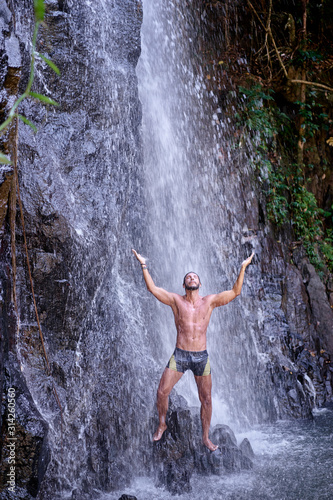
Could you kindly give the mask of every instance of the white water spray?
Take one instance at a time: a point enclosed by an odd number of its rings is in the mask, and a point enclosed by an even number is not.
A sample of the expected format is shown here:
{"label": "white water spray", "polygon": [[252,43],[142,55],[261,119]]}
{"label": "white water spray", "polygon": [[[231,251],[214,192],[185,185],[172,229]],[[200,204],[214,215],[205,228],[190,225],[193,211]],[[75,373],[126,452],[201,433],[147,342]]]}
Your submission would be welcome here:
{"label": "white water spray", "polygon": [[[194,65],[191,55],[196,49],[193,39],[196,27],[188,12],[184,16],[181,3],[176,0],[166,3],[161,0],[145,0],[142,33],[142,53],[138,65],[139,93],[143,109],[144,160],[146,176],[146,191],[148,196],[150,247],[143,250],[151,257],[150,270],[156,284],[169,290],[182,294],[182,279],[186,272],[193,270],[199,274],[202,282],[202,295],[232,288],[238,274],[242,260],[246,255],[242,238],[245,222],[237,220],[236,213],[239,201],[235,195],[239,178],[230,171],[230,166],[218,156],[222,144],[228,150],[227,141],[221,137],[222,129],[227,138],[227,124],[216,128],[217,103],[207,89],[200,68]],[[246,297],[242,304],[236,302],[219,312],[214,312],[208,332],[208,348],[212,363],[213,383],[213,423],[235,421],[246,409],[238,404],[242,398],[248,403],[252,397],[245,377],[249,369],[247,349],[251,346],[252,360],[257,366],[257,354],[252,347],[252,338],[245,317],[250,315],[250,310],[242,311]],[[155,318],[154,337],[156,355],[161,365],[161,373],[174,348],[176,335],[171,311],[159,304],[154,311]],[[184,395],[191,405],[199,405],[195,381],[188,372],[177,385],[177,391]],[[243,290],[245,297],[250,288],[245,284]]]}

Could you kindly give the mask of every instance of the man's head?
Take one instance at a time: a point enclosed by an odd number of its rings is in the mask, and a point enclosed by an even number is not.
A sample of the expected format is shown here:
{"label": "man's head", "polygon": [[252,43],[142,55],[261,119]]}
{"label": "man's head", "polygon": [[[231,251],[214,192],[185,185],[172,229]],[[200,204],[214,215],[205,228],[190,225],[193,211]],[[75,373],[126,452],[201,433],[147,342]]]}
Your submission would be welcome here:
{"label": "man's head", "polygon": [[201,282],[199,277],[197,273],[196,273],[192,271],[190,272],[189,272],[184,276],[183,285],[187,291],[188,290],[192,291],[194,290],[198,290],[201,285]]}

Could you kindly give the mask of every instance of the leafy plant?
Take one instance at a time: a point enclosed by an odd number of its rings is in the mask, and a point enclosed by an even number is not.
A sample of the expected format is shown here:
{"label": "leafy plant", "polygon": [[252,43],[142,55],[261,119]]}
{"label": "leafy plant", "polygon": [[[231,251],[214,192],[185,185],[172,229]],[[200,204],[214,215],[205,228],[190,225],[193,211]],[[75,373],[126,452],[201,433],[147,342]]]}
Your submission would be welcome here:
{"label": "leafy plant", "polygon": [[290,120],[288,116],[279,110],[275,103],[274,96],[273,98],[274,91],[271,89],[264,91],[262,85],[256,84],[249,88],[239,86],[239,92],[243,94],[244,98],[244,106],[240,113],[235,114],[239,124],[249,131],[259,131],[261,139],[273,138],[278,134],[281,129],[289,127]]}
{"label": "leafy plant", "polygon": [[296,233],[305,243],[314,241],[320,238],[323,234],[321,221],[319,217],[320,213],[318,208],[316,199],[313,193],[309,192],[304,186],[297,186],[293,193],[292,200],[290,204],[292,220]]}
{"label": "leafy plant", "polygon": [[[27,86],[22,95],[16,100],[11,109],[7,118],[0,126],[0,134],[3,133],[16,117],[32,128],[36,133],[37,129],[32,122],[22,115],[18,113],[18,109],[21,102],[28,98],[32,98],[46,104],[58,106],[58,103],[52,99],[44,95],[31,91],[34,79],[35,71],[35,63],[36,57],[41,58],[55,73],[59,75],[60,71],[56,65],[48,58],[42,54],[36,51],[37,36],[40,25],[43,23],[45,14],[45,7],[44,0],[34,0],[35,24],[32,41],[32,51],[30,67],[30,74]],[[0,163],[5,164],[12,164],[11,160],[4,154],[0,152]]]}
{"label": "leafy plant", "polygon": [[322,105],[318,103],[313,99],[310,103],[304,103],[300,101],[296,101],[295,104],[299,105],[299,115],[304,118],[304,122],[302,126],[305,128],[305,137],[314,137],[317,131],[322,130],[329,131],[329,125],[328,121],[329,117],[326,113],[321,112]]}
{"label": "leafy plant", "polygon": [[283,224],[288,216],[289,205],[288,198],[289,187],[286,183],[285,175],[278,169],[273,169],[270,163],[269,176],[269,187],[266,194],[267,196],[267,208],[269,219],[275,222],[279,227]]}
{"label": "leafy plant", "polygon": [[[243,97],[243,104],[241,110],[236,116],[238,125],[248,132],[252,140],[256,159],[255,164],[264,174],[268,185],[265,189],[267,200],[267,211],[269,219],[278,227],[288,222],[292,225],[296,238],[302,242],[311,262],[316,266],[317,270],[323,268],[324,260],[329,269],[333,271],[333,241],[332,230],[328,230],[326,237],[322,220],[327,219],[331,225],[333,212],[325,212],[319,208],[314,194],[307,190],[303,165],[298,164],[285,157],[281,159],[278,151],[279,143],[288,143],[288,149],[296,149],[296,136],[292,131],[292,126],[289,117],[280,111],[274,100],[274,92],[269,89],[264,91],[261,85],[255,85],[250,88],[239,87],[239,91]],[[316,92],[309,93],[311,99],[308,103],[296,102],[300,107],[300,114],[304,119],[305,134],[304,138],[313,137],[320,129],[328,130],[328,116],[322,112],[322,106],[316,102]]]}
{"label": "leafy plant", "polygon": [[[300,47],[300,49],[298,49],[293,60],[294,63],[299,64],[303,64],[303,62],[308,61],[312,63],[320,62],[324,59],[324,55],[318,50],[308,49],[303,51]],[[311,40],[307,40],[307,43],[311,43]]]}

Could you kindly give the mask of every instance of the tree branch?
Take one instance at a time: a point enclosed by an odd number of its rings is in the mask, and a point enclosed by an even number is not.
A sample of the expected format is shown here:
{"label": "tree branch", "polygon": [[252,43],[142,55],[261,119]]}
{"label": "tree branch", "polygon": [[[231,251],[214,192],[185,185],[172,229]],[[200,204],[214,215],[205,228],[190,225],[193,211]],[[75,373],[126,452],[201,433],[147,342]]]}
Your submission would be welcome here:
{"label": "tree branch", "polygon": [[[271,10],[272,2],[270,1],[269,9],[270,8],[269,14],[269,18],[267,24],[267,28],[264,24],[260,18],[256,10],[250,1],[251,0],[247,0],[248,4],[253,11],[260,24],[266,33],[269,34],[281,67],[287,80],[291,83],[295,83],[303,85],[307,85],[315,87],[332,92],[333,92],[333,88],[319,83],[306,81],[306,80],[291,79],[288,77],[288,73],[286,68],[282,60],[281,56],[274,39],[271,29],[270,24]],[[265,44],[266,46],[266,41]]]}
{"label": "tree branch", "polygon": [[248,3],[250,7],[251,7],[259,22],[265,31],[266,31],[266,28],[264,24],[261,20],[257,12],[250,1],[248,0],[247,1]]}
{"label": "tree branch", "polygon": [[321,88],[324,90],[329,90],[327,91],[333,92],[333,88],[330,87],[323,84],[308,81],[304,80],[292,79],[293,80],[288,80],[292,83],[296,83],[303,84],[316,87]]}
{"label": "tree branch", "polygon": [[269,34],[271,38],[273,45],[279,61],[284,73],[286,78],[289,79],[288,76],[288,74],[285,66],[283,62],[277,47],[273,36],[271,30],[270,26],[269,28]]}

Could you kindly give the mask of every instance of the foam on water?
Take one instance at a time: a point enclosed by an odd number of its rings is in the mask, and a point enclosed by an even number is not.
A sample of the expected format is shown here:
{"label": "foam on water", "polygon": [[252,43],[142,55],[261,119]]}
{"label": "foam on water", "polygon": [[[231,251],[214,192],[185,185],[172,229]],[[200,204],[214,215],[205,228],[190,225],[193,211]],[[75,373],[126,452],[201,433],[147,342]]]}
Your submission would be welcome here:
{"label": "foam on water", "polygon": [[[222,476],[202,476],[196,475],[191,479],[192,492],[176,496],[180,500],[201,500],[207,498],[217,500],[331,500],[333,493],[333,435],[331,431],[333,424],[333,414],[331,410],[317,412],[314,422],[308,421],[281,421],[273,425],[269,425],[251,428],[248,432],[236,435],[239,444],[245,437],[250,440],[255,453],[254,470],[238,473],[227,473]],[[155,488],[153,479],[145,477],[136,479],[130,487],[124,491],[105,496],[102,500],[117,500],[123,492],[136,496],[140,500],[170,500],[170,493],[160,488]]]}

